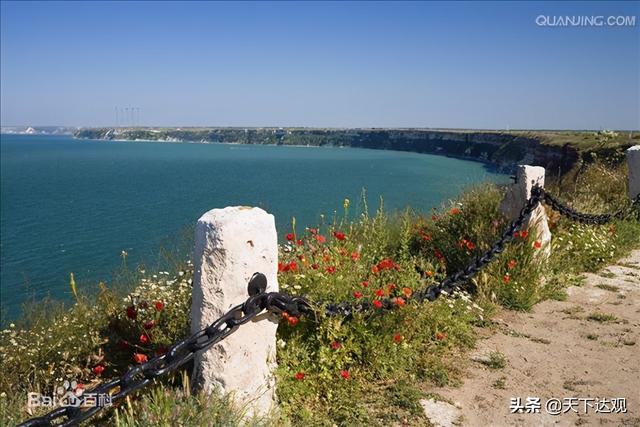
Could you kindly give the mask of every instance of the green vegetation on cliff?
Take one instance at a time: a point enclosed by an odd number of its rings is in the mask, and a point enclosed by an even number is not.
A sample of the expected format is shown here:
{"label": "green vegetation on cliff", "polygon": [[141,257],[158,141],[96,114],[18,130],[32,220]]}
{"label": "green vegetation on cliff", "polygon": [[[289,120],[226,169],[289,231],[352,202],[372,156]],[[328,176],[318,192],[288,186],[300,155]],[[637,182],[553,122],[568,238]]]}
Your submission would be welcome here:
{"label": "green vegetation on cliff", "polygon": [[220,128],[99,128],[78,130],[75,134],[76,138],[114,140],[145,140],[171,142],[187,141],[209,143],[266,144],[280,145],[333,146],[406,151],[443,155],[471,159],[486,162],[507,171],[518,163],[539,165],[564,174],[582,161],[591,161],[590,153],[594,152],[609,157],[615,152],[640,143],[640,134],[631,132],[511,131],[436,130],[426,129],[324,129],[302,128]]}

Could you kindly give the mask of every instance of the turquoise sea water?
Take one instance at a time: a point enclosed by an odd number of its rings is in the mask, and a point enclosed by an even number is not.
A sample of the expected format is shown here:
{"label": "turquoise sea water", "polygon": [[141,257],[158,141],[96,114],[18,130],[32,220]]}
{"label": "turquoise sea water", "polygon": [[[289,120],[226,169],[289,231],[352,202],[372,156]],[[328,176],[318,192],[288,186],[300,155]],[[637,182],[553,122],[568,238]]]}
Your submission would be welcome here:
{"label": "turquoise sea water", "polygon": [[137,142],[82,141],[60,136],[21,136],[3,135],[0,139],[1,158],[0,287],[4,320],[15,317],[28,294],[33,292],[37,298],[48,295],[69,301],[69,273],[73,271],[80,286],[93,287],[100,279],[109,282],[111,273],[121,264],[120,252],[126,249],[130,266],[140,262],[155,263],[160,247],[198,219],[208,209],[233,205],[260,206],[275,215],[279,234],[288,231],[292,216],[296,217],[299,231],[306,225],[316,225],[322,212],[330,218],[335,210],[341,212],[344,198],[352,199],[352,210],[357,210],[362,189],[366,188],[370,210],[377,209],[379,196],[383,197],[387,210],[401,209],[408,205],[420,210],[428,210],[474,183],[487,180],[506,181],[504,176],[489,172],[482,164],[443,157],[401,152],[355,149]]}

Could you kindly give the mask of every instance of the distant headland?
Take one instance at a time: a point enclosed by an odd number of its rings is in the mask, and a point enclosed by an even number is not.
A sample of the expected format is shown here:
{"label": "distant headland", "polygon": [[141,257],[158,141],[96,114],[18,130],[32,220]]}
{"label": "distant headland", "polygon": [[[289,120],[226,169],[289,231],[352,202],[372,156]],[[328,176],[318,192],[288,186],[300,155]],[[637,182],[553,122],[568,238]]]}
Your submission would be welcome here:
{"label": "distant headland", "polygon": [[343,128],[265,127],[132,127],[124,128],[105,127],[101,128],[82,128],[74,131],[73,135],[80,139],[176,142],[258,144],[312,146],[330,146],[393,150],[442,155],[485,162],[502,171],[508,171],[520,163],[544,166],[561,174],[571,170],[585,152],[601,152],[606,155],[613,151],[640,143],[640,132],[626,131],[613,132],[607,131],[526,131],[437,129],[415,128]]}

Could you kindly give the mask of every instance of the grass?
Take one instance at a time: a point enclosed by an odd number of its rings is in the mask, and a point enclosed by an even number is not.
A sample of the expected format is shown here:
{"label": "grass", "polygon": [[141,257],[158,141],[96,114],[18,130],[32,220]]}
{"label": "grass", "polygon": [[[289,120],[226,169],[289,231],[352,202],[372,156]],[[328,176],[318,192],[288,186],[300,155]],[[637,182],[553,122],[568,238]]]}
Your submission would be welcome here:
{"label": "grass", "polygon": [[597,288],[612,292],[616,292],[620,289],[616,286],[607,284],[600,284],[596,285]]}
{"label": "grass", "polygon": [[587,316],[587,320],[595,321],[597,322],[604,323],[615,322],[617,319],[617,317],[611,314],[604,313],[600,312],[593,312]]}
{"label": "grass", "polygon": [[501,352],[497,351],[493,351],[489,356],[489,361],[486,365],[492,369],[501,369],[505,368],[507,364],[507,360],[505,356]]}
{"label": "grass", "polygon": [[506,382],[507,378],[503,376],[499,378],[492,383],[492,386],[497,389],[505,389],[506,387]]}
{"label": "grass", "polygon": [[[546,262],[536,255],[533,235],[518,238],[457,293],[421,305],[409,300],[406,296],[455,272],[492,245],[507,224],[498,211],[503,192],[493,185],[473,189],[426,216],[409,211],[388,216],[383,210],[352,213],[346,200],[344,213],[329,220],[322,218],[315,229],[300,229],[294,224],[282,234],[293,233],[293,239],[281,246],[279,281],[282,291],[306,295],[315,300],[376,300],[381,295],[395,300],[398,309],[386,314],[356,314],[351,319],[323,317],[300,319],[295,325],[283,319],[278,329],[277,372],[279,412],[264,419],[248,419],[230,396],[207,397],[190,391],[184,370],[139,392],[138,397],[104,413],[96,422],[107,425],[272,425],[426,425],[418,401],[444,385],[460,385],[463,355],[474,346],[476,326],[486,326],[498,306],[525,312],[542,299],[563,297],[565,286],[579,282],[581,271],[596,271],[640,244],[640,223],[631,218],[603,226],[581,226],[551,214],[552,254]],[[128,271],[120,276],[125,292],[101,285],[95,297],[82,296],[83,284],[76,284],[81,293],[70,308],[51,302],[40,302],[20,321],[0,333],[0,425],[14,424],[40,412],[26,413],[24,397],[27,391],[49,392],[64,379],[74,378],[89,387],[118,375],[136,363],[134,357],[152,357],[189,332],[192,265],[181,260],[170,272]],[[590,200],[580,192],[564,192],[563,198],[588,211],[613,210],[624,203],[624,187],[616,187],[623,169],[609,170],[593,166],[576,179],[591,186]],[[490,355],[490,368],[503,369],[507,362],[503,354],[495,352]],[[590,321],[614,321],[611,315],[591,313]],[[579,316],[579,311],[564,310],[570,316]]]}
{"label": "grass", "polygon": [[568,318],[573,319],[580,319],[581,315],[584,311],[584,309],[580,306],[572,306],[574,307],[567,308],[560,311],[568,316]]}

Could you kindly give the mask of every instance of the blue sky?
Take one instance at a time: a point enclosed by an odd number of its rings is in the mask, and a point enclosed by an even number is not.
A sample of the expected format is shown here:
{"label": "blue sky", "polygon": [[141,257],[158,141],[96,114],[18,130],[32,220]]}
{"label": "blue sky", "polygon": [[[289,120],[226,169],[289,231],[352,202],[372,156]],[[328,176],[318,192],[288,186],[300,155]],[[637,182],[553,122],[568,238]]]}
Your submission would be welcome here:
{"label": "blue sky", "polygon": [[[640,129],[640,2],[453,2],[356,2],[352,3],[310,2],[256,3],[86,2],[2,2],[1,11],[1,125],[48,125],[95,126],[115,124],[115,106],[139,106],[141,125],[199,126],[448,127],[457,128]],[[535,24],[539,16],[635,16],[635,26],[613,27],[542,27]]]}

